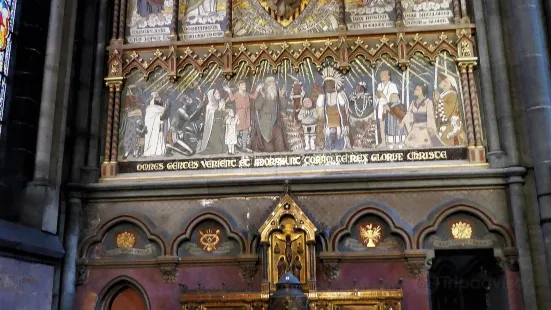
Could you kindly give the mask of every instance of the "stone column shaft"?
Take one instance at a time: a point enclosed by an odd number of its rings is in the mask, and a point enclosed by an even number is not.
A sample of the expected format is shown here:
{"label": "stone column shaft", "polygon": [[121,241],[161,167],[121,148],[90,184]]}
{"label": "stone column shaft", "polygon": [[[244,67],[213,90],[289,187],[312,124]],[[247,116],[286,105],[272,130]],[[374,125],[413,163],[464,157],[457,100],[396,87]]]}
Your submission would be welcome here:
{"label": "stone column shaft", "polygon": [[[498,128],[499,126],[499,138],[502,143],[502,150],[505,151],[509,164],[513,166],[518,165],[519,159],[512,108],[510,96],[510,86],[509,77],[507,73],[507,61],[505,55],[504,38],[502,28],[503,19],[500,10],[499,0],[476,0],[474,2],[477,21],[479,15],[483,15],[485,19],[487,39],[487,43],[483,43],[488,47],[488,64],[480,57],[481,70],[484,71],[484,67],[487,64],[491,72],[491,77],[494,96],[494,102],[493,102],[495,113],[494,115],[486,113],[487,123],[492,122],[491,117],[496,117]],[[489,129],[488,136],[490,136],[494,129]],[[490,145],[493,144],[493,140],[489,140]],[[480,37],[479,30],[476,34]],[[486,41],[481,38],[480,41]],[[479,51],[481,44],[479,42]],[[484,10],[479,12],[479,9]]]}
{"label": "stone column shaft", "polygon": [[57,89],[59,78],[59,69],[60,63],[63,27],[65,0],[52,0],[51,4],[46,51],[45,62],[45,66],[42,90],[40,111],[35,162],[34,180],[42,180],[49,181],[50,171],[50,158],[52,154],[52,149],[57,93]]}
{"label": "stone column shaft", "polygon": [[509,181],[510,214],[511,214],[517,247],[519,254],[519,263],[522,287],[524,306],[525,309],[538,309],[537,304],[532,261],[528,235],[524,203],[522,184],[523,181],[521,177],[511,177]]}
{"label": "stone column shaft", "polygon": [[473,0],[474,17],[477,29],[479,64],[479,69],[480,81],[482,100],[481,104],[484,111],[485,119],[486,138],[488,142],[488,158],[492,167],[504,167],[507,165],[505,156],[501,148],[500,137],[498,129],[496,114],[496,107],[494,97],[494,86],[491,73],[490,62],[490,56],[487,38],[487,31],[485,15],[484,14],[482,0]]}
{"label": "stone column shaft", "polygon": [[[550,73],[549,52],[544,25],[544,16],[540,0],[511,0],[503,3],[508,6],[511,18],[508,22],[515,26],[511,27],[513,51],[515,54],[513,70],[518,73],[519,104],[522,105],[531,152],[532,161],[536,182],[536,188],[540,213],[541,223],[546,251],[548,271],[548,281],[551,281],[551,133],[551,91],[549,87],[551,83]],[[524,38],[537,38],[532,41]]]}
{"label": "stone column shaft", "polygon": [[64,239],[65,254],[63,268],[61,298],[61,303],[60,310],[70,310],[74,309],[75,288],[76,272],[76,260],[78,255],[77,250],[80,231],[80,225],[82,209],[80,198],[70,198],[68,205],[67,224],[65,234],[65,241]]}
{"label": "stone column shaft", "polygon": [[[90,108],[90,123],[89,134],[90,138],[89,142],[86,168],[91,171],[98,171],[100,134],[100,116],[103,97],[104,83],[105,49],[107,25],[108,11],[108,0],[100,0],[97,29],[97,38],[95,54],[94,67],[93,91],[91,107]],[[99,172],[93,172],[88,178],[87,182],[95,182],[99,176]]]}

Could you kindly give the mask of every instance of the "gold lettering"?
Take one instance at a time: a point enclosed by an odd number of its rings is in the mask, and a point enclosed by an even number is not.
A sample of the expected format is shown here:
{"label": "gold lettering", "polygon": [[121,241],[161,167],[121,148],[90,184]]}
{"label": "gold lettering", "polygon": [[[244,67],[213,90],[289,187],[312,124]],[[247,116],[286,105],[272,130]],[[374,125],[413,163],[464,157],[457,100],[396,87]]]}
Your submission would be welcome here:
{"label": "gold lettering", "polygon": [[164,163],[145,163],[143,164],[137,164],[136,169],[138,171],[159,171],[164,170]]}

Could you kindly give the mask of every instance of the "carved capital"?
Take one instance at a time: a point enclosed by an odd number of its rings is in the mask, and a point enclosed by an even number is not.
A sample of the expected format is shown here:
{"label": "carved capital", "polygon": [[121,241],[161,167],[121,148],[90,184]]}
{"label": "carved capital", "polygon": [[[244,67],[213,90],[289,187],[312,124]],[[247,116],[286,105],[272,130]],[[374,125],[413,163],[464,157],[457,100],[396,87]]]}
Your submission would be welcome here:
{"label": "carved capital", "polygon": [[162,274],[163,280],[168,283],[173,283],[176,281],[177,275],[179,270],[177,265],[163,265],[165,266],[160,266],[160,270]]}
{"label": "carved capital", "polygon": [[407,261],[406,264],[406,268],[411,276],[415,277],[416,278],[421,277],[428,269],[426,262],[423,260],[413,260],[411,261]]}
{"label": "carved capital", "polygon": [[256,262],[248,262],[246,263],[240,263],[240,269],[239,274],[242,279],[246,282],[248,283],[252,282],[252,281],[255,276],[257,272],[257,267]]}
{"label": "carved capital", "polygon": [[76,277],[75,284],[76,286],[80,286],[84,284],[86,282],[88,275],[88,270],[87,266],[83,265],[79,265],[76,269]]}
{"label": "carved capital", "polygon": [[329,281],[332,281],[339,277],[340,273],[340,266],[338,261],[323,261],[323,270],[324,274]]}
{"label": "carved capital", "polygon": [[505,250],[498,249],[494,249],[494,256],[498,267],[503,271],[508,270],[514,272],[518,272],[519,270],[518,254],[516,250],[510,249],[503,249]]}

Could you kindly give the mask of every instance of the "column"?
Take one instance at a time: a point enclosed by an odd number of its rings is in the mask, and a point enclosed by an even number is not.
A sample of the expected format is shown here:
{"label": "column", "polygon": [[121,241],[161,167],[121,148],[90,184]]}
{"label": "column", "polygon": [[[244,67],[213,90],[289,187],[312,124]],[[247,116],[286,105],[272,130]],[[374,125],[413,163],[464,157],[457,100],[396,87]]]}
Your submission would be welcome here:
{"label": "column", "polygon": [[[39,122],[38,127],[34,174],[33,180],[27,186],[24,192],[23,202],[20,216],[22,223],[28,226],[54,233],[57,231],[57,214],[59,203],[59,199],[55,184],[51,177],[50,171],[56,168],[51,166],[57,162],[51,160],[52,156],[57,157],[58,154],[52,154],[54,142],[54,129],[56,118],[56,108],[58,87],[60,80],[60,59],[61,55],[65,9],[65,0],[51,0],[50,13],[45,61],[45,66],[42,89]],[[49,221],[51,217],[55,221]]]}
{"label": "column", "polygon": [[99,10],[97,26],[97,38],[95,54],[93,78],[93,93],[89,113],[90,111],[89,143],[85,167],[83,169],[83,181],[87,183],[93,183],[97,181],[100,174],[98,165],[99,161],[100,125],[100,121],[101,107],[103,98],[104,82],[104,74],[105,52],[106,33],[108,13],[108,4],[109,0],[99,0]]}
{"label": "column", "polygon": [[66,227],[64,244],[65,254],[63,265],[61,297],[61,301],[60,310],[70,310],[74,309],[75,288],[76,272],[76,260],[78,257],[77,249],[80,230],[80,225],[82,209],[80,198],[71,198],[68,203],[67,225]]}
{"label": "column", "polygon": [[529,244],[529,239],[527,227],[524,203],[524,197],[522,193],[523,181],[522,177],[509,177],[509,185],[510,213],[512,216],[512,220],[519,257],[519,265],[522,284],[522,290],[525,309],[538,309],[537,305],[534,281],[533,266]]}
{"label": "column", "polygon": [[489,44],[487,40],[487,33],[486,20],[483,9],[482,0],[473,0],[474,15],[477,29],[479,64],[479,72],[482,100],[481,104],[484,111],[485,119],[486,138],[488,142],[488,152],[487,156],[492,168],[501,168],[507,166],[507,159],[501,148],[500,137],[498,129],[496,114],[496,107],[494,97],[494,86],[491,73],[490,61]]}
{"label": "column", "polygon": [[268,293],[269,291],[270,286],[268,274],[268,267],[269,269],[268,262],[268,258],[269,244],[265,243],[263,244],[262,245],[262,270],[263,274],[262,275],[261,292],[264,293]]}
{"label": "column", "polygon": [[[505,153],[509,166],[518,166],[519,160],[510,94],[510,84],[509,77],[507,73],[507,60],[505,54],[504,37],[502,29],[502,17],[500,11],[500,0],[475,0],[474,3],[475,16],[478,28],[478,19],[480,15],[485,18],[485,26],[487,37],[487,43],[479,43],[479,53],[481,44],[487,45],[488,60],[484,62],[482,52],[480,59],[481,69],[481,73],[485,71],[485,66],[488,65],[491,75],[494,97],[494,104],[495,114],[493,115],[485,113],[488,123],[493,121],[489,118],[496,117],[502,149]],[[490,137],[493,128],[487,131]],[[477,34],[480,38],[480,31],[477,29]],[[479,41],[485,41],[482,37]],[[490,140],[490,146],[494,143]],[[499,102],[499,107],[495,104]]]}
{"label": "column", "polygon": [[[551,280],[551,152],[551,91],[548,85],[551,85],[549,55],[544,25],[543,13],[540,1],[536,0],[512,0],[503,3],[509,7],[511,20],[504,22],[516,26],[511,28],[511,38],[515,38],[512,50],[515,57],[511,69],[517,72],[519,96],[518,104],[522,107],[526,124],[528,139],[530,145],[533,170],[535,175],[537,196],[540,211],[541,225],[546,248],[548,280]],[[524,38],[535,38],[530,40]],[[527,284],[523,282],[523,287]]]}
{"label": "column", "polygon": [[315,244],[316,243],[312,242],[308,244],[308,249],[310,266],[310,270],[309,289],[311,291],[315,291],[317,290],[316,286],[316,267]]}
{"label": "column", "polygon": [[[467,75],[468,64],[464,63],[459,63],[460,73],[460,79],[461,87],[463,95],[463,102],[465,115],[466,129],[468,144],[470,151],[474,147],[475,143],[474,131],[472,115],[472,110],[470,94],[469,90],[468,73]],[[469,155],[471,159],[471,161],[473,156]]]}

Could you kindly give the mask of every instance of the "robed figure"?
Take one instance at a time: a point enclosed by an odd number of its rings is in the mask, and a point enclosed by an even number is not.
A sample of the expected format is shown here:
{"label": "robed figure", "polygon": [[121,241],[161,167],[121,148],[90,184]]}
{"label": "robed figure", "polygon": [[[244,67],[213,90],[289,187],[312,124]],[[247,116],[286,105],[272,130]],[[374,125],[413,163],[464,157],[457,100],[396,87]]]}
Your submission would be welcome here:
{"label": "robed figure", "polygon": [[165,151],[165,133],[164,120],[166,117],[166,108],[163,103],[157,92],[153,92],[151,95],[151,99],[149,104],[146,108],[144,121],[147,129],[147,133],[145,137],[144,156],[146,157],[160,155],[164,155]]}
{"label": "robed figure", "polygon": [[251,148],[253,151],[268,152],[281,152],[287,149],[286,143],[280,121],[280,113],[284,110],[286,103],[283,98],[284,96],[284,89],[278,90],[275,77],[267,77],[260,92],[254,103],[254,109],[253,116],[254,126],[251,139]]}
{"label": "robed figure", "polygon": [[197,149],[197,153],[208,154],[221,154],[224,150],[224,118],[225,100],[221,99],[220,92],[216,89],[212,89],[207,92],[207,103],[204,114],[204,124],[202,137],[198,142]]}
{"label": "robed figure", "polygon": [[409,104],[408,110],[400,125],[405,127],[408,133],[404,143],[408,148],[427,148],[441,146],[442,144],[436,134],[436,127],[434,107],[433,101],[427,97],[428,91],[428,86],[424,84],[422,85],[417,85],[414,90],[415,99]]}

